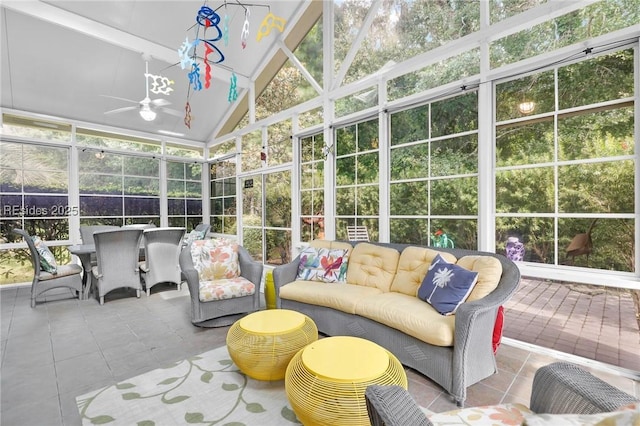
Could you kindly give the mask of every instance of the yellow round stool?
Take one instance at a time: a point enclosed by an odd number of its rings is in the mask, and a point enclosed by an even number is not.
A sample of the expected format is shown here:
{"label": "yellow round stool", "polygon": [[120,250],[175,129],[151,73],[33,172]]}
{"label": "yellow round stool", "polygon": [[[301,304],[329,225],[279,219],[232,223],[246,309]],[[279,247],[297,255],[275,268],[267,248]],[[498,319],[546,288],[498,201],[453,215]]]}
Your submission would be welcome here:
{"label": "yellow round stool", "polygon": [[318,333],[317,328],[313,320],[305,315],[295,311],[280,309],[273,309],[252,313],[237,321],[229,329],[226,340],[229,353],[233,361],[243,373],[252,378],[260,380],[280,380],[284,378],[288,363],[297,352],[308,344],[318,339]]}
{"label": "yellow round stool", "polygon": [[310,344],[296,354],[290,362],[286,372],[285,385],[287,396],[295,414],[304,425],[370,425],[363,393],[369,385],[398,385],[407,389],[408,384],[406,374],[401,364],[393,354],[373,342],[360,338],[344,336],[336,336],[322,339]]}

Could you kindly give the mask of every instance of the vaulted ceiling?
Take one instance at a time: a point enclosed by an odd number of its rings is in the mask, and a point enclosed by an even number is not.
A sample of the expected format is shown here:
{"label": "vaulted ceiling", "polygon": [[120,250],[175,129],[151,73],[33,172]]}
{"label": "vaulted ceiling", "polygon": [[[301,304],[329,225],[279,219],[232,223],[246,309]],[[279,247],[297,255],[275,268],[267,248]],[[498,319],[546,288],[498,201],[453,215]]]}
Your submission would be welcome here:
{"label": "vaulted ceiling", "polygon": [[[125,129],[154,133],[161,131],[179,133],[181,138],[204,143],[239,120],[247,109],[246,95],[252,81],[261,82],[255,86],[258,93],[287,58],[279,49],[284,45],[293,50],[322,13],[322,1],[254,0],[243,5],[234,0],[209,2],[184,0],[179,1],[112,0],[102,1],[2,1],[1,6],[1,107]],[[219,28],[224,29],[225,16],[228,16],[228,46],[223,38],[213,43],[226,58],[218,65],[212,65],[210,88],[204,88],[204,64],[200,58],[202,90],[190,89],[189,69],[182,69],[178,52],[187,38],[190,42],[197,38],[216,38],[218,32],[212,27],[205,30],[196,24],[196,17],[203,4],[216,12],[220,17]],[[158,108],[155,121],[144,121],[137,110],[146,93],[145,62],[143,56],[149,57],[148,74],[160,75],[174,81],[170,95],[149,93],[151,99],[163,98],[164,108],[172,110],[173,114]],[[275,26],[268,31],[259,28],[268,13],[285,21],[283,33]],[[232,72],[237,78],[238,99],[231,104],[228,100]],[[191,109],[190,129],[185,124],[185,106],[188,99]],[[249,22],[245,48],[241,47],[246,16]],[[199,58],[204,57],[204,46],[201,42],[196,51]],[[104,112],[126,107],[134,107],[123,112],[108,114]],[[208,58],[215,60],[220,56],[214,51]]]}

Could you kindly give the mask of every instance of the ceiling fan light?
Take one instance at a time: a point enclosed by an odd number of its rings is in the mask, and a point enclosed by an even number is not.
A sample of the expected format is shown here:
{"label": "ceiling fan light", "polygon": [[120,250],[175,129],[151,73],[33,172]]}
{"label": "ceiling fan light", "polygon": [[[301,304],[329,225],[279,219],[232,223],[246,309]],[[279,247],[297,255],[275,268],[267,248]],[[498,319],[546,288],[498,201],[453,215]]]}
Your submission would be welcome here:
{"label": "ceiling fan light", "polygon": [[155,112],[149,108],[141,108],[139,112],[140,116],[146,121],[151,121],[155,120],[156,116],[156,112]]}

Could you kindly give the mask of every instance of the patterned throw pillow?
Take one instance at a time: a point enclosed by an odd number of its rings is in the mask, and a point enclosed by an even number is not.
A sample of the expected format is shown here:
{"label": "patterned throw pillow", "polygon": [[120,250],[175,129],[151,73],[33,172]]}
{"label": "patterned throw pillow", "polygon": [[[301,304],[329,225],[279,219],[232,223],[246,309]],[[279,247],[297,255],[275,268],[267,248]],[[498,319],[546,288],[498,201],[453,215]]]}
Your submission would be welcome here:
{"label": "patterned throw pillow", "polygon": [[57,263],[53,255],[49,249],[43,241],[37,236],[33,236],[32,239],[37,250],[40,256],[40,270],[53,274],[57,274]]}
{"label": "patterned throw pillow", "polygon": [[450,315],[454,314],[460,304],[464,302],[473,289],[477,281],[478,273],[470,271],[455,264],[448,263],[438,254],[433,260],[425,277],[418,291],[418,297],[430,304],[442,315]]}
{"label": "patterned throw pillow", "polygon": [[346,276],[348,261],[348,250],[342,249],[333,249],[308,247],[301,252],[297,275],[296,279],[301,280],[315,281],[331,283],[340,282],[346,282]]}
{"label": "patterned throw pillow", "polygon": [[191,246],[191,253],[194,266],[199,273],[200,281],[209,281],[221,279],[229,279],[239,277],[241,272],[239,264],[238,251],[238,245],[235,241],[221,238],[217,239],[195,240]]}

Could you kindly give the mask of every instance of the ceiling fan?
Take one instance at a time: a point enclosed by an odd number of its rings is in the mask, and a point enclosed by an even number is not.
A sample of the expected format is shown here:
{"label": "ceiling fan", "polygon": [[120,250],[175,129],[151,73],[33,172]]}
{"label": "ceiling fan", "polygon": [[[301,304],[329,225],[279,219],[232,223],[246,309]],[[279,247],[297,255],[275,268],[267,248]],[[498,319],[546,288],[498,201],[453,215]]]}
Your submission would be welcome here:
{"label": "ceiling fan", "polygon": [[138,105],[123,107],[104,112],[105,115],[115,114],[133,110],[138,110],[140,116],[146,121],[152,121],[156,119],[157,111],[161,111],[178,117],[183,117],[183,114],[179,111],[165,107],[172,104],[168,100],[161,98],[154,99],[152,100],[149,95],[148,62],[145,57],[145,74],[146,94],[145,98],[140,101],[137,101],[125,98],[107,95],[101,95],[103,96],[136,104]]}

